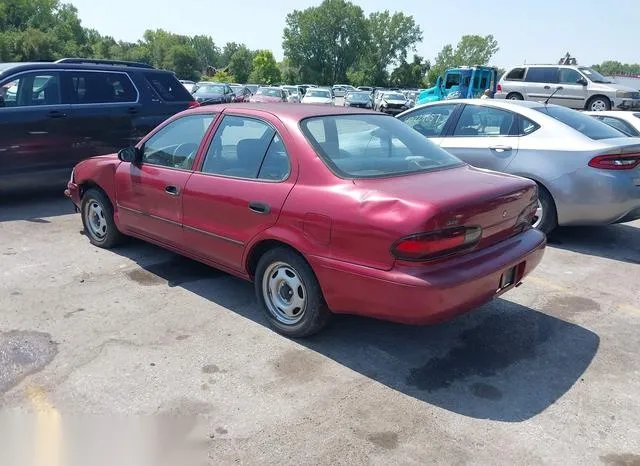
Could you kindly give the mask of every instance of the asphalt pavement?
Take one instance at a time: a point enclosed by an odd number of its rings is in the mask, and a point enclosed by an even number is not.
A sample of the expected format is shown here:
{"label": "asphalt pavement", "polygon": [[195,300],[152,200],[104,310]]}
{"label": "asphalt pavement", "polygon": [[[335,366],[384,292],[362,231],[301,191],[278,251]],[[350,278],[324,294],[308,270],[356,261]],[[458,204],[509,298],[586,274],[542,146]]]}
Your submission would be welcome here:
{"label": "asphalt pavement", "polygon": [[33,455],[45,457],[43,464],[297,464],[576,464],[640,465],[640,286],[640,222],[604,227],[560,229],[552,236],[543,263],[518,289],[451,322],[425,327],[410,327],[356,317],[338,317],[326,331],[308,340],[292,341],[269,329],[248,283],[137,240],[109,252],[91,246],[71,205],[58,194],[28,199],[0,200],[0,465],[32,464]]}

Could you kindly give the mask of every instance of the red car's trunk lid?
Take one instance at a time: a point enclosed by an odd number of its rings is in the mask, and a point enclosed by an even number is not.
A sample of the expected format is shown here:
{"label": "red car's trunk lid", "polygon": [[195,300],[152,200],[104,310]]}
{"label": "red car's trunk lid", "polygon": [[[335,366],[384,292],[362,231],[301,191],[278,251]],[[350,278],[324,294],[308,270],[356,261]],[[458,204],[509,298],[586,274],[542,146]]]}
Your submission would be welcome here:
{"label": "red car's trunk lid", "polygon": [[[387,197],[392,196],[428,208],[419,210],[423,218],[414,218],[407,214],[404,235],[464,226],[481,226],[482,236],[478,247],[488,246],[508,238],[522,229],[517,227],[517,220],[525,209],[536,201],[537,188],[534,182],[520,177],[479,169],[467,165],[462,167],[399,177],[355,180],[356,185],[382,193]],[[430,212],[429,217],[424,219],[424,212]]]}

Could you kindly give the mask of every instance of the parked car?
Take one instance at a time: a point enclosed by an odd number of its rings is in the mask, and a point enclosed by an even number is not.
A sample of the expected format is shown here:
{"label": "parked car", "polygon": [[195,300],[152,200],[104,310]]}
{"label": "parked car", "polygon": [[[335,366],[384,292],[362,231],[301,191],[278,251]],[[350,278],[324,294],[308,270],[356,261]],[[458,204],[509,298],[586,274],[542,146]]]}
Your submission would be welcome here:
{"label": "parked car", "polygon": [[200,83],[193,95],[200,105],[208,105],[232,102],[235,98],[234,92],[228,84],[211,82]]}
{"label": "parked car", "polygon": [[402,93],[398,92],[382,92],[376,104],[376,110],[385,113],[396,115],[410,108],[411,107],[410,103]]}
{"label": "parked car", "polygon": [[343,102],[343,106],[348,107],[355,107],[371,109],[373,108],[373,102],[372,97],[370,93],[366,91],[352,91],[346,94]]}
{"label": "parked car", "polygon": [[330,89],[314,88],[308,88],[301,102],[301,103],[306,104],[317,104],[334,105],[334,99],[332,93]]}
{"label": "parked car", "polygon": [[257,90],[255,95],[251,96],[250,102],[255,103],[268,103],[283,102],[287,102],[287,98],[286,94],[284,90],[278,87],[261,87]]}
{"label": "parked car", "polygon": [[250,90],[245,86],[237,84],[229,84],[234,93],[232,100],[232,102],[248,102],[252,94]]}
{"label": "parked car", "polygon": [[524,65],[509,69],[499,82],[495,96],[496,99],[544,101],[548,99],[550,103],[581,110],[600,111],[615,109],[627,110],[632,109],[640,109],[640,91],[614,82],[606,78],[596,71],[588,67],[575,65]]}
{"label": "parked car", "polygon": [[43,185],[65,185],[70,170],[78,161],[91,156],[109,153],[140,138],[171,115],[197,104],[173,73],[139,63],[82,59],[64,59],[51,63],[0,63],[0,191],[24,190]]}
{"label": "parked car", "polygon": [[182,85],[183,83],[183,85],[188,92],[190,93],[194,92],[197,85],[194,81],[186,80],[179,80]]}
{"label": "parked car", "polygon": [[[88,239],[97,247],[111,248],[125,235],[135,236],[254,282],[256,295],[270,325],[291,338],[309,336],[324,327],[333,313],[350,313],[415,324],[437,321],[468,311],[519,285],[541,260],[545,245],[545,235],[529,227],[536,204],[536,184],[523,178],[473,168],[436,146],[398,120],[367,110],[283,104],[235,104],[195,109],[173,117],[137,144],[114,155],[86,160],[75,167],[66,192],[79,209]],[[375,138],[350,147],[349,153],[339,147],[362,133],[371,133]]]}
{"label": "parked car", "polygon": [[631,221],[640,217],[640,139],[627,137],[617,130],[583,113],[560,106],[535,102],[521,102],[471,99],[464,101],[450,101],[424,105],[401,114],[398,118],[445,149],[471,165],[526,177],[538,183],[540,201],[533,225],[548,234],[558,225],[600,225]]}
{"label": "parked car", "polygon": [[342,85],[336,85],[332,86],[332,92],[335,98],[336,97],[344,97],[347,93],[356,89],[356,88],[350,85],[340,84]]}
{"label": "parked car", "polygon": [[590,111],[585,113],[630,136],[636,137],[640,136],[640,112],[618,111],[608,111],[592,112]]}
{"label": "parked car", "polygon": [[252,94],[255,94],[260,86],[256,84],[245,84],[245,88],[246,87],[250,90]]}
{"label": "parked car", "polygon": [[289,103],[300,103],[301,98],[300,95],[300,91],[298,87],[298,86],[289,85],[285,85],[280,87],[288,92],[288,98],[287,98]]}
{"label": "parked car", "polygon": [[357,90],[366,91],[372,93],[374,89],[373,87],[367,86],[359,86],[358,85]]}

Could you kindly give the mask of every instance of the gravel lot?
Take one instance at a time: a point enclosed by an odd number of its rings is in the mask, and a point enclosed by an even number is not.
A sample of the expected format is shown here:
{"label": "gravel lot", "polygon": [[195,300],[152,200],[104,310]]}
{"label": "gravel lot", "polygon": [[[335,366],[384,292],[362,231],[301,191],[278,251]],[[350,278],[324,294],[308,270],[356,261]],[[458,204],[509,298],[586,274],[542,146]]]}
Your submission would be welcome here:
{"label": "gravel lot", "polygon": [[[147,464],[127,453],[146,446],[157,455],[148,464],[166,464],[169,451],[194,457],[171,464],[579,464],[640,465],[640,222],[599,228],[562,229],[553,235],[543,263],[520,288],[452,322],[430,327],[408,327],[354,317],[339,317],[327,331],[307,341],[289,341],[270,330],[255,303],[252,285],[136,240],[112,252],[94,248],[81,232],[81,220],[59,194],[23,200],[0,200],[0,465],[14,466],[31,454],[24,442],[38,442],[44,452],[56,451],[55,439],[85,435],[71,450],[81,456],[83,447],[93,455],[89,464]],[[126,440],[128,446],[117,449],[106,447],[107,439]],[[129,429],[133,421],[150,429]]]}

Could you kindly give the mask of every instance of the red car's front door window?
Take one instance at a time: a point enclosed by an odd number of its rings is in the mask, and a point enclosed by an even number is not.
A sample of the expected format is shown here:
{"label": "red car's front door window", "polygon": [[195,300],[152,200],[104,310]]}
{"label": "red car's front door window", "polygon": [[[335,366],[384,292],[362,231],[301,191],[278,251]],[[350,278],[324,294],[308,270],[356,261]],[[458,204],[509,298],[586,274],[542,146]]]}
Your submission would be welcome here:
{"label": "red car's front door window", "polygon": [[182,199],[184,188],[189,177],[200,145],[204,136],[214,117],[210,114],[195,114],[180,118],[166,125],[144,142],[142,149],[142,159],[141,164],[122,163],[118,168],[116,175],[116,183],[119,221],[126,229],[130,229],[164,242],[178,245],[182,243]]}

